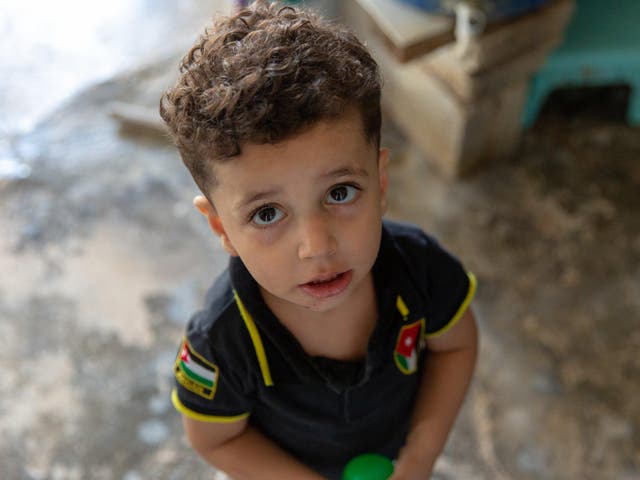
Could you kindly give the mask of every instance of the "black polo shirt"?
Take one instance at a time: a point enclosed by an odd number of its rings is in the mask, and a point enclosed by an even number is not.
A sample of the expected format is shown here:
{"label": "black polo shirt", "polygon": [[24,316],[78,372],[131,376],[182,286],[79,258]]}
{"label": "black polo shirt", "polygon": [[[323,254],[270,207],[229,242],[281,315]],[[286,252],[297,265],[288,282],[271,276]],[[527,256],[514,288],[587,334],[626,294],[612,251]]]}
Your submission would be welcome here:
{"label": "black polo shirt", "polygon": [[207,294],[205,308],[191,317],[174,366],[176,385],[172,398],[177,409],[185,415],[206,422],[232,422],[244,418],[288,452],[327,477],[338,479],[344,466],[352,457],[365,452],[379,453],[395,459],[406,437],[426,353],[425,339],[445,332],[462,316],[475,291],[474,276],[466,273],[459,261],[439,246],[435,240],[412,225],[384,221],[380,250],[372,271],[378,303],[378,322],[369,340],[366,358],[357,363],[308,356],[296,339],[276,318],[263,301],[258,286],[239,258],[235,256]]}

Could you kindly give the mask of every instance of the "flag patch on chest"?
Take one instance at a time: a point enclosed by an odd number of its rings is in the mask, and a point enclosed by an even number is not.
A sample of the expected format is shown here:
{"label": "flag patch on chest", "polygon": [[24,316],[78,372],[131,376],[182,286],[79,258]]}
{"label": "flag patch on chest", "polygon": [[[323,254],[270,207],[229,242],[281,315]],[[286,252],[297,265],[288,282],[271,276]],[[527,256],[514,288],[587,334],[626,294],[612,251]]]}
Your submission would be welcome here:
{"label": "flag patch on chest", "polygon": [[402,327],[399,333],[394,352],[394,359],[397,366],[402,373],[407,374],[412,374],[416,372],[418,364],[419,353],[424,347],[424,336],[425,320],[421,319],[417,321]]}
{"label": "flag patch on chest", "polygon": [[204,398],[211,399],[214,397],[217,385],[219,370],[217,366],[203,358],[194,351],[186,340],[184,340],[175,362],[174,367],[174,371],[175,377],[179,384],[188,390]]}

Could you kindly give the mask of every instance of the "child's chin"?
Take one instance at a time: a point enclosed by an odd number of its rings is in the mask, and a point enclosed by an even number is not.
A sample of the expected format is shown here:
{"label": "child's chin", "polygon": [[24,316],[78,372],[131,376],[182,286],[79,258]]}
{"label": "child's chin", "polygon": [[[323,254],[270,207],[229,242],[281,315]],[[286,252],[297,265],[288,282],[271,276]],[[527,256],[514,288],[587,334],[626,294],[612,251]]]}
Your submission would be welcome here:
{"label": "child's chin", "polygon": [[307,305],[305,305],[305,308],[316,313],[321,313],[330,311],[339,306],[341,300],[334,298],[329,299],[319,300],[314,301]]}

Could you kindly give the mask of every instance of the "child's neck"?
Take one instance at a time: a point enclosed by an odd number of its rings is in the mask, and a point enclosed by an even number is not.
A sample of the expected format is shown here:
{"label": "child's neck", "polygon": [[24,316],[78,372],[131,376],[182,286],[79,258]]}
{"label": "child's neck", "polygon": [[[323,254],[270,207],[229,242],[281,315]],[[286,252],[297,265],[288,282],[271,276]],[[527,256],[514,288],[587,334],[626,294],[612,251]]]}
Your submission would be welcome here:
{"label": "child's neck", "polygon": [[263,293],[266,303],[283,325],[289,330],[302,346],[306,353],[312,356],[320,356],[340,360],[359,360],[365,357],[370,336],[377,323],[377,306],[372,274],[364,279],[346,302],[338,308],[329,311],[319,312],[304,308],[290,303],[278,302]]}

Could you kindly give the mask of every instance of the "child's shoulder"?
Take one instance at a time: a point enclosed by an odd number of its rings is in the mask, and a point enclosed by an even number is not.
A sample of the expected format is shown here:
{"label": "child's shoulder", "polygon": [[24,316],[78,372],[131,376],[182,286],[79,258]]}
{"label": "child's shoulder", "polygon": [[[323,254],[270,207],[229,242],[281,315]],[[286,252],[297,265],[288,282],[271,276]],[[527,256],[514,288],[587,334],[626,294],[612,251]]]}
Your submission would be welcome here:
{"label": "child's shoulder", "polygon": [[216,280],[213,285],[207,292],[203,308],[196,312],[189,320],[186,329],[186,339],[206,357],[207,351],[223,351],[232,350],[235,345],[244,341],[246,334],[236,302],[233,288],[231,284],[228,270],[225,270]]}
{"label": "child's shoulder", "polygon": [[466,283],[467,274],[460,260],[439,243],[435,237],[413,224],[402,222],[384,220],[384,227],[388,245],[393,245],[393,250],[404,267],[405,273],[416,280],[422,289],[432,290],[434,284],[450,281]]}
{"label": "child's shoulder", "polygon": [[435,238],[414,225],[396,222],[385,222],[385,228],[397,254],[396,259],[404,276],[408,279],[413,292],[417,293],[417,298],[408,289],[404,292],[407,298],[423,306],[426,320],[426,334],[437,335],[455,323],[467,306],[475,292],[475,277],[467,272],[460,260],[441,246]]}
{"label": "child's shoulder", "polygon": [[438,249],[442,248],[434,237],[416,225],[411,223],[385,219],[383,223],[385,231],[390,238],[394,241],[399,248],[412,250],[415,249],[421,250],[434,248]]}

